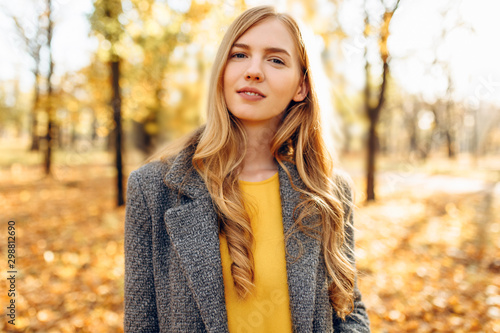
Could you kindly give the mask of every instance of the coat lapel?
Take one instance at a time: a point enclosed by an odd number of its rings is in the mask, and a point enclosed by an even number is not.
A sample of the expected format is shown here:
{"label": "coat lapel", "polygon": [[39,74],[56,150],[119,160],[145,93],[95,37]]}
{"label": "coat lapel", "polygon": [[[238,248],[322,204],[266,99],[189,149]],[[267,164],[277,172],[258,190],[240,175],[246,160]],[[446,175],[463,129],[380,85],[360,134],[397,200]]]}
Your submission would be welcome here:
{"label": "coat lapel", "polygon": [[175,160],[165,178],[166,184],[175,190],[174,195],[179,191],[191,199],[173,206],[165,212],[165,223],[173,245],[179,256],[185,273],[198,306],[207,332],[228,332],[224,292],[224,287],[218,235],[217,215],[213,207],[211,199],[202,179],[196,171],[191,168],[191,153],[183,151]]}
{"label": "coat lapel", "polygon": [[[317,267],[319,263],[320,249],[320,241],[310,237],[301,232],[296,232],[286,241],[286,261],[291,313],[294,332],[311,332],[312,328],[314,309],[316,285],[316,278]],[[285,236],[294,226],[293,210],[301,200],[299,192],[294,190],[286,172],[280,165],[279,172],[280,189],[283,221]],[[300,178],[295,165],[289,162],[284,162],[291,175],[294,185],[300,188],[304,188],[304,185]]]}

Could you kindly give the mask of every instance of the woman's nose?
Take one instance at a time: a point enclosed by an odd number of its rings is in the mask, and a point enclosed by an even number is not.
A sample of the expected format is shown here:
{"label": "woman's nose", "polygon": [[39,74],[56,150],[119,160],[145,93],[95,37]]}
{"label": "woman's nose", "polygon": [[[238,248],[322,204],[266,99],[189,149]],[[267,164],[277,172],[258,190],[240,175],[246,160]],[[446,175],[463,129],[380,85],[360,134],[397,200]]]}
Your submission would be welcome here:
{"label": "woman's nose", "polygon": [[245,79],[251,81],[259,81],[259,82],[264,80],[264,76],[263,71],[262,71],[260,62],[256,61],[252,61],[247,69],[245,73]]}

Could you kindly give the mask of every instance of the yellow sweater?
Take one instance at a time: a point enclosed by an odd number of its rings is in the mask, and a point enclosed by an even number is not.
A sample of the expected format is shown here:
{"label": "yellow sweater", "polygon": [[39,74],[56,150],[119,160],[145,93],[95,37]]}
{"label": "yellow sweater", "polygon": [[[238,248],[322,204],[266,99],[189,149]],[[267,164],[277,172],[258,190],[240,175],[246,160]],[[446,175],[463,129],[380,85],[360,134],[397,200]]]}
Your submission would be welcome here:
{"label": "yellow sweater", "polygon": [[[249,212],[254,239],[253,252],[255,267],[254,283],[255,287],[253,293],[244,300],[239,300],[236,294],[230,268],[232,262],[229,256],[226,238],[220,235],[220,246],[229,330],[232,333],[248,333],[252,332],[267,333],[292,332],[292,328],[287,279],[285,255],[284,233],[282,219],[278,172],[270,178],[263,181],[255,182],[240,181],[239,183],[246,203],[245,208]],[[256,208],[256,212],[252,212],[252,207]]]}

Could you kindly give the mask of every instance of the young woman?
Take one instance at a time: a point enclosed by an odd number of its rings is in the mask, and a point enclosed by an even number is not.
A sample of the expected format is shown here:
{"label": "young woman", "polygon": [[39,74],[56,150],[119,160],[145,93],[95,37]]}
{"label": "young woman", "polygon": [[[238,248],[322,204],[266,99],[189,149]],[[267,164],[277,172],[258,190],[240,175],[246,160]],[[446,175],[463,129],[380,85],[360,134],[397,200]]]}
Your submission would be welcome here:
{"label": "young woman", "polygon": [[273,8],[263,6],[247,10],[232,23],[221,44],[212,71],[206,124],[185,138],[173,144],[157,158],[132,173],[129,177],[125,227],[125,332],[369,332],[368,318],[357,287],[353,250],[352,206],[349,185],[334,172],[332,163],[321,136],[320,116],[308,59],[297,24],[289,15],[276,13]]}

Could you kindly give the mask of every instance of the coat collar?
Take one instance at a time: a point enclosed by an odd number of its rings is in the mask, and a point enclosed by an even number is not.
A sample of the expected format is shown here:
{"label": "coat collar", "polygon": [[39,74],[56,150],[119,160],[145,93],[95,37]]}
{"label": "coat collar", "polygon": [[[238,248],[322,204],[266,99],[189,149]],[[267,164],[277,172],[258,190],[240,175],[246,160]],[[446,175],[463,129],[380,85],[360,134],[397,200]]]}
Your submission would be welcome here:
{"label": "coat collar", "polygon": [[170,168],[165,177],[165,182],[167,186],[191,198],[210,197],[209,193],[202,178],[194,168],[191,161],[195,151],[195,146],[189,146],[182,150],[173,160]]}
{"label": "coat collar", "polygon": [[[192,291],[208,332],[228,332],[221,259],[218,232],[217,214],[214,208],[208,191],[202,178],[192,166],[191,160],[195,147],[189,147],[176,156],[165,178],[165,183],[171,188],[193,199],[172,207],[165,212],[165,223],[173,245],[179,256],[186,273]],[[320,242],[297,231],[286,241],[286,261],[292,323],[296,332],[312,332],[315,297],[317,267],[320,253]],[[301,199],[300,192],[294,190],[284,167],[279,166],[279,175],[283,222],[285,235],[294,227],[293,211]],[[300,188],[304,187],[294,163],[283,162],[290,174],[294,185]]]}

